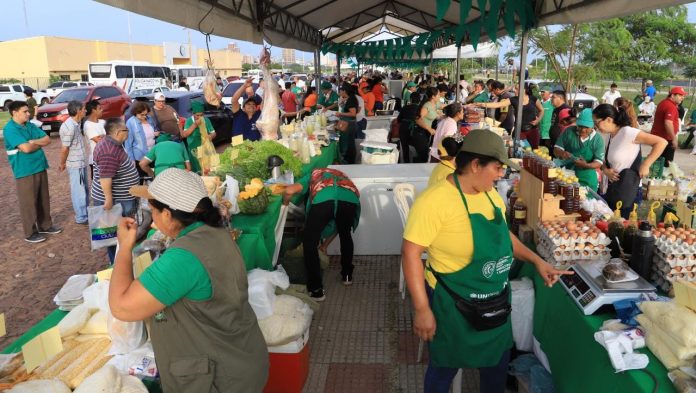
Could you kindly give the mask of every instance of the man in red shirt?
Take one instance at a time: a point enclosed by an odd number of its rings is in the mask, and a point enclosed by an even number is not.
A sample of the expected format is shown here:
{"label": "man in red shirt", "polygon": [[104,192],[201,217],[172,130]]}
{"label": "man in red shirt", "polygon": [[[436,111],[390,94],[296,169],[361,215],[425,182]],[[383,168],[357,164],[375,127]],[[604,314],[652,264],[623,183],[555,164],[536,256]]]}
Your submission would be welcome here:
{"label": "man in red shirt", "polygon": [[678,143],[676,135],[680,130],[680,120],[678,110],[678,105],[681,104],[687,94],[682,87],[673,87],[670,91],[668,97],[661,102],[657,107],[655,112],[653,125],[651,133],[661,137],[668,141],[668,145],[664,150],[661,156],[665,158],[665,166],[669,166],[669,163],[674,160],[674,155]]}
{"label": "man in red shirt", "polygon": [[285,82],[285,91],[282,93],[281,98],[284,112],[297,112],[297,103],[295,94],[291,91],[291,82]]}

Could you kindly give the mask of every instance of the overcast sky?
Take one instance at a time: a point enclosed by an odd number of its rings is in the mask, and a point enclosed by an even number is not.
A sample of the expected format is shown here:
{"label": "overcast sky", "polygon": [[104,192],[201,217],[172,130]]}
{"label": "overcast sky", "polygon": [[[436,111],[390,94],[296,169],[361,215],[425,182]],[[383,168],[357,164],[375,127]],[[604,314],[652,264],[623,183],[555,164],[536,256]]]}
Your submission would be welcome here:
{"label": "overcast sky", "polygon": [[[161,45],[165,41],[188,42],[188,31],[182,27],[108,6],[92,0],[3,0],[2,5],[4,17],[0,31],[0,41],[43,35],[125,42],[129,42],[128,20],[130,15],[130,20],[133,43]],[[233,40],[240,46],[242,53],[257,56],[261,47],[248,42]],[[232,40],[222,37],[212,36],[211,49],[225,48]],[[205,48],[205,39],[201,33],[191,30],[191,42],[199,48]],[[688,5],[690,22],[696,23],[696,2]],[[280,49],[275,48],[273,56],[280,56]],[[302,58],[302,52],[298,51],[297,56]],[[312,55],[305,55],[308,60]],[[26,19],[24,11],[26,6]]]}

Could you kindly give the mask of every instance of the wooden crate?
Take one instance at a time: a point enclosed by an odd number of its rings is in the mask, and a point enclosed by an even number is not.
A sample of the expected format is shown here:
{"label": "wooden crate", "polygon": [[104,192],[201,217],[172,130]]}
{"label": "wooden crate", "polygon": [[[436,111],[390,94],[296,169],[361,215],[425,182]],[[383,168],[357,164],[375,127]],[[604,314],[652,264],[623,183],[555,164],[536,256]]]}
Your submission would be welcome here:
{"label": "wooden crate", "polygon": [[696,216],[693,209],[690,209],[687,203],[679,200],[676,203],[676,214],[680,221],[679,220],[680,225],[686,225],[687,227],[696,228]]}
{"label": "wooden crate", "polygon": [[647,190],[646,199],[650,200],[665,201],[672,201],[677,199],[678,191],[677,186],[655,186],[648,183]]}
{"label": "wooden crate", "polygon": [[580,214],[565,214],[560,207],[560,201],[564,199],[562,196],[555,196],[543,193],[543,181],[537,178],[525,169],[521,169],[521,178],[519,184],[519,196],[524,202],[527,207],[527,225],[536,230],[539,221],[557,220],[570,221],[579,220]]}

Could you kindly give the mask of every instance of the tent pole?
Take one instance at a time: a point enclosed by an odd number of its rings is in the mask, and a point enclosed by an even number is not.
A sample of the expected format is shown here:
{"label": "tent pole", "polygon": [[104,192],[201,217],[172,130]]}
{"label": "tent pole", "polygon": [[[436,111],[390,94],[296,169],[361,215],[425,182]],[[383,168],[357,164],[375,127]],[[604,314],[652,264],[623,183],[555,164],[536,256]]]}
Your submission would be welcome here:
{"label": "tent pole", "polygon": [[527,61],[528,39],[529,35],[528,31],[524,31],[522,36],[521,43],[520,68],[519,83],[519,93],[518,106],[515,120],[514,137],[514,141],[515,143],[520,140],[520,136],[522,125],[523,104],[524,100],[523,99],[525,92],[524,86],[525,80],[523,71]]}
{"label": "tent pole", "polygon": [[457,56],[455,64],[456,64],[456,71],[454,74],[454,78],[456,81],[456,91],[455,102],[458,102],[460,99],[460,91],[461,87],[459,81],[460,83],[459,71],[460,73],[460,63],[461,51],[461,47],[459,44],[457,47]]}
{"label": "tent pole", "polygon": [[316,92],[319,93],[320,91],[321,75],[322,77],[321,66],[321,53],[319,49],[315,49],[316,57],[316,77],[317,79],[315,84],[316,86]]}
{"label": "tent pole", "polygon": [[495,80],[498,80],[499,76],[499,51],[500,51],[498,46],[496,46],[496,52],[495,71]]}

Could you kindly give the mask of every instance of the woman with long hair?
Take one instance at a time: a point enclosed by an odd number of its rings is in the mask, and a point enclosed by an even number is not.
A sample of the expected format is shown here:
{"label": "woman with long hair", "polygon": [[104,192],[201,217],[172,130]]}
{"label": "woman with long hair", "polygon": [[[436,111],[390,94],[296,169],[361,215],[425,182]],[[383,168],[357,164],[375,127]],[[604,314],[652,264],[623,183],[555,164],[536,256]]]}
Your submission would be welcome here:
{"label": "woman with long hair", "polygon": [[434,121],[438,118],[437,107],[437,103],[439,99],[439,90],[434,87],[430,87],[425,90],[425,95],[419,106],[418,113],[419,115],[416,121],[416,126],[411,138],[411,143],[416,150],[416,156],[412,162],[423,163],[428,161],[430,142],[436,131],[433,127]]}
{"label": "woman with long hair", "polygon": [[[603,182],[601,190],[610,208],[614,209],[620,200],[622,204],[622,216],[627,219],[637,194],[640,182],[640,178],[648,176],[650,167],[660,156],[667,145],[667,141],[662,138],[642,131],[632,126],[633,120],[623,107],[617,108],[610,104],[602,104],[593,109],[593,118],[595,127],[601,132],[609,135],[604,163],[601,168],[607,182]],[[652,146],[650,152],[646,159],[642,159],[641,144]]]}
{"label": "woman with long hair", "polygon": [[462,105],[457,102],[445,106],[444,111],[445,116],[440,120],[437,127],[430,150],[430,162],[439,162],[440,159],[438,149],[442,140],[446,137],[453,136],[459,132],[459,123],[464,117],[464,113]]}
{"label": "woman with long hair", "polygon": [[634,128],[638,128],[638,119],[632,102],[626,98],[620,97],[613,101],[615,102],[612,104],[618,109],[623,108],[626,113],[631,121],[630,126]]}

